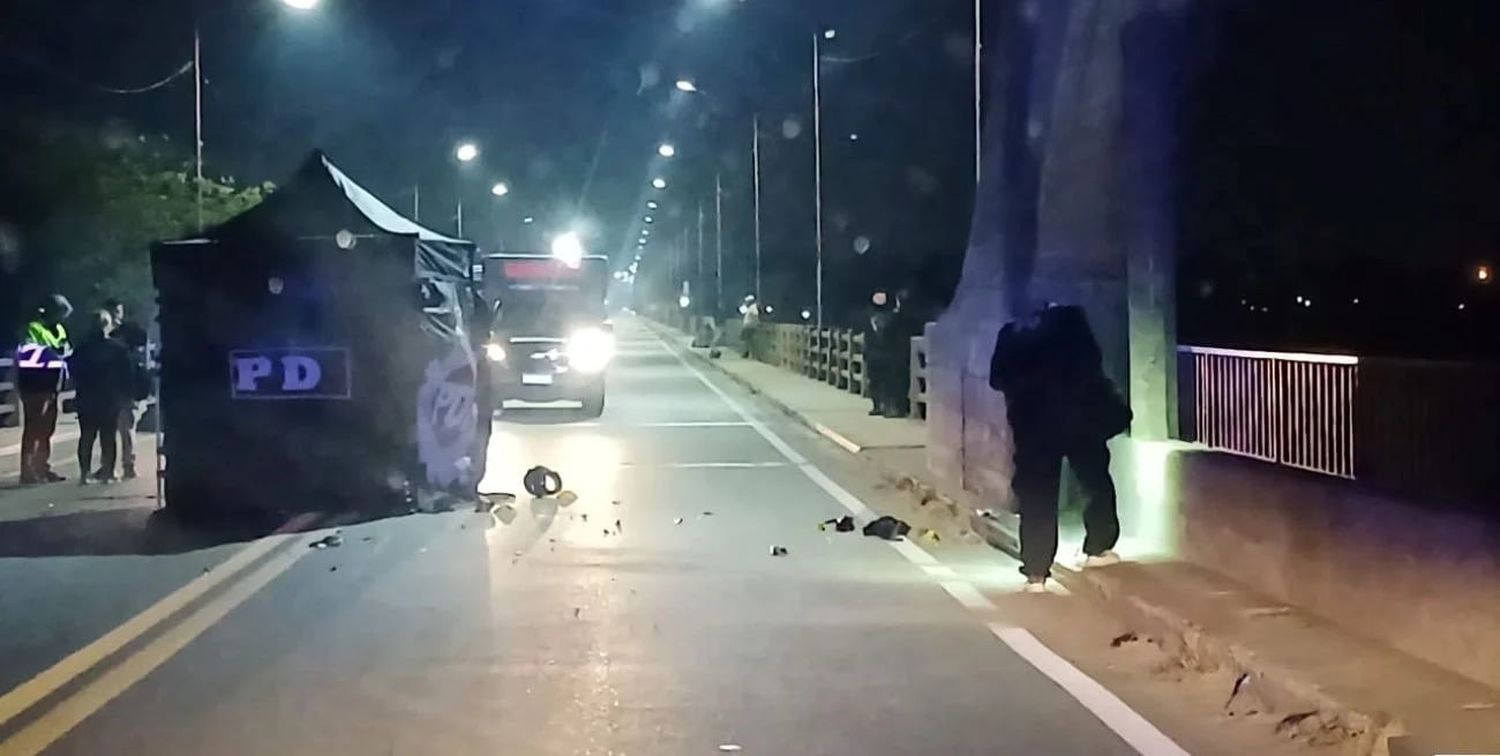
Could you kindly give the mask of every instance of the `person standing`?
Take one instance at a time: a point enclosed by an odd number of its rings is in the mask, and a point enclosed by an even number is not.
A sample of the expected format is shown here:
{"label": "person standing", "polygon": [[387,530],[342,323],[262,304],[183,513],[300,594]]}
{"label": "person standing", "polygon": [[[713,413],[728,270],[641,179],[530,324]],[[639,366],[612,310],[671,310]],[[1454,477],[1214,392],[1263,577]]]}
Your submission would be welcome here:
{"label": "person standing", "polygon": [[[132,389],[130,399],[122,405],[116,425],[119,441],[118,445],[121,477],[128,480],[137,477],[135,444],[139,403],[150,397],[150,381],[146,363],[147,337],[146,331],[128,318],[124,305],[120,300],[111,298],[105,301],[105,311],[111,315],[113,322],[112,338],[122,343],[127,349],[131,358],[132,372]],[[95,478],[113,477],[112,467],[96,471]]]}
{"label": "person standing", "polygon": [[99,311],[91,322],[70,364],[75,387],[75,409],[79,422],[78,460],[80,467],[80,485],[87,485],[95,440],[100,445],[100,469],[93,477],[100,483],[114,482],[117,427],[123,408],[133,400],[135,370],[129,348],[112,334],[115,329],[113,317],[108,311]]}
{"label": "person standing", "polygon": [[890,388],[891,372],[890,363],[891,341],[894,325],[894,314],[887,292],[882,289],[874,292],[864,322],[864,336],[865,378],[869,384],[869,392],[872,403],[871,416],[890,416]]}
{"label": "person standing", "polygon": [[67,359],[71,353],[67,331],[63,323],[72,313],[72,306],[63,295],[54,294],[47,297],[37,309],[35,317],[27,324],[25,336],[16,353],[17,387],[23,410],[23,425],[20,480],[23,485],[63,481],[64,477],[50,467],[51,439],[55,431],[59,406],[59,394],[67,374]]}
{"label": "person standing", "polygon": [[761,310],[755,295],[751,294],[745,297],[740,308],[742,315],[741,344],[743,357],[750,359],[757,359],[761,351],[757,342],[759,338],[761,323]]}
{"label": "person standing", "polygon": [[1120,536],[1115,487],[1109,473],[1110,455],[1106,441],[1128,429],[1132,413],[1102,370],[1102,355],[1082,309],[1074,306],[1048,306],[1024,321],[1009,323],[998,334],[991,363],[990,386],[1004,394],[1014,443],[1013,493],[1019,503],[1022,568],[1028,592],[1044,592],[1058,548],[1058,501],[1063,459],[1067,460],[1085,494],[1085,567],[1107,566],[1121,560],[1113,550]]}

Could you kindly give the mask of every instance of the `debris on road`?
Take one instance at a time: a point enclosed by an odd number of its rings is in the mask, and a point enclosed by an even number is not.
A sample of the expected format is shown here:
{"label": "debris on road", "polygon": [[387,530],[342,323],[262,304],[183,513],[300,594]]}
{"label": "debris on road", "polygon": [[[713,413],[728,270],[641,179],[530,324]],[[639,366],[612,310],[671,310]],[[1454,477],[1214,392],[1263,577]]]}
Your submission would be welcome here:
{"label": "debris on road", "polygon": [[674,523],[675,525],[679,525],[683,524],[685,518],[679,517],[675,519]]}
{"label": "debris on road", "polygon": [[575,619],[579,618],[581,614],[581,608],[575,608],[573,615]]}
{"label": "debris on road", "polygon": [[772,546],[770,550],[770,555],[774,557],[782,557],[787,556],[789,552],[785,547],[779,546]]}
{"label": "debris on road", "polygon": [[863,535],[876,537],[889,541],[895,541],[911,532],[911,526],[903,520],[887,515],[879,518],[867,524],[863,530]]}
{"label": "debris on road", "polygon": [[1126,632],[1112,639],[1110,643],[1112,648],[1118,648],[1127,643],[1131,643],[1138,640],[1137,634],[1133,632]]}
{"label": "debris on road", "polygon": [[935,530],[929,529],[922,531],[921,536],[922,540],[932,543],[937,543],[941,542],[941,535]]}
{"label": "debris on road", "polygon": [[578,501],[579,497],[574,491],[566,490],[557,494],[556,498],[560,506],[566,507]]}
{"label": "debris on road", "polygon": [[329,571],[330,572],[335,572],[339,569],[338,568],[335,564],[335,566],[330,566]]}
{"label": "debris on road", "polygon": [[853,532],[856,528],[856,521],[850,516],[846,515],[842,517],[831,519],[826,521],[820,526],[820,530],[825,530],[827,526],[831,526],[838,532]]}
{"label": "debris on road", "polygon": [[617,500],[613,500],[612,503],[613,506],[619,506],[621,505],[621,501]]}
{"label": "debris on road", "polygon": [[617,519],[614,524],[615,529],[617,533],[623,533],[623,528],[621,520]]}
{"label": "debris on road", "polygon": [[588,514],[586,513],[581,513],[580,515],[581,519],[584,523],[588,521]]}
{"label": "debris on road", "polygon": [[343,542],[342,537],[336,534],[332,534],[309,544],[310,548],[318,549],[335,548],[341,546]]}
{"label": "debris on road", "polygon": [[702,511],[702,516],[713,516],[715,512],[709,511],[704,511],[703,513]]}
{"label": "debris on road", "polygon": [[557,495],[562,491],[562,480],[559,474],[547,467],[538,465],[527,471],[523,477],[523,485],[526,491],[532,495],[539,498]]}
{"label": "debris on road", "polygon": [[722,744],[718,747],[720,752],[738,752],[742,751],[741,746],[734,744]]}

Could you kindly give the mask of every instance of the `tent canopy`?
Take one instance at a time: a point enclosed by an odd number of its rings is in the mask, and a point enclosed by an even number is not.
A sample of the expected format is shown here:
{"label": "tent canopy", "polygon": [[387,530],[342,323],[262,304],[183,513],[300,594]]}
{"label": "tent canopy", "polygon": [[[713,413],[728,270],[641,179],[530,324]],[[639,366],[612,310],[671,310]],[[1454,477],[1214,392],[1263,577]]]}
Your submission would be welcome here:
{"label": "tent canopy", "polygon": [[410,237],[416,245],[415,273],[417,277],[456,281],[469,279],[477,248],[473,242],[447,236],[422,226],[398,213],[339,169],[321,150],[315,150],[290,180],[276,190],[259,205],[207,232],[210,240],[243,239],[269,236],[298,239],[331,238],[341,231],[349,231],[357,237],[377,235]]}

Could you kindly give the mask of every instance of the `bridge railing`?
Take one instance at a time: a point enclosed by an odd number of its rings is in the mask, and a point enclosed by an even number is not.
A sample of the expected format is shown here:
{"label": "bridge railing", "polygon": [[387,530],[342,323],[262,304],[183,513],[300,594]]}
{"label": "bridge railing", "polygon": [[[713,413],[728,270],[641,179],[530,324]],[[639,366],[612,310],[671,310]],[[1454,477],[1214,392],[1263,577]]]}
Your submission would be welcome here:
{"label": "bridge railing", "polygon": [[1495,500],[1500,480],[1500,370],[1498,365],[1367,358],[1354,356],[1232,350],[1188,346],[1179,348],[1182,437],[1210,448],[1322,474],[1361,481],[1375,487],[1421,498],[1473,501]]}

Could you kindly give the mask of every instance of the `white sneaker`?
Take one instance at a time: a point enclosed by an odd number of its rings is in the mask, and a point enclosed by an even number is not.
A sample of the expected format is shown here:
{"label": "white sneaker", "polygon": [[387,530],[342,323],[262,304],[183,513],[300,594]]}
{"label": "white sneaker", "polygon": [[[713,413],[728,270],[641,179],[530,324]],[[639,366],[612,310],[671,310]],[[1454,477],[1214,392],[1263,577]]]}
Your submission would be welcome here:
{"label": "white sneaker", "polygon": [[1048,593],[1047,587],[1045,579],[1035,580],[1037,579],[1028,579],[1022,590],[1023,593],[1036,594],[1043,594]]}
{"label": "white sneaker", "polygon": [[1087,556],[1084,560],[1082,565],[1085,569],[1092,568],[1106,567],[1118,564],[1122,561],[1121,557],[1113,550],[1107,550],[1097,555]]}

